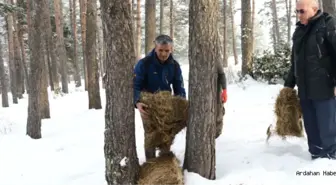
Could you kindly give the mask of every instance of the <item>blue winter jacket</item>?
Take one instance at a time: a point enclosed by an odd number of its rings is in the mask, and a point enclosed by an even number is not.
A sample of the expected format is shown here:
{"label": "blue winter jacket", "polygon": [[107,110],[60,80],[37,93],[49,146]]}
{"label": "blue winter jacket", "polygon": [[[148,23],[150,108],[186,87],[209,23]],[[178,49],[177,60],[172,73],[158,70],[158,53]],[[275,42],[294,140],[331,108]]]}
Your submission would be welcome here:
{"label": "blue winter jacket", "polygon": [[[145,91],[153,93],[160,91],[172,91],[171,86],[172,84],[174,95],[177,96],[186,97],[186,94],[184,86],[182,72],[180,66],[173,58],[171,54],[168,59],[164,64],[161,64],[157,58],[155,51],[154,50],[147,55],[147,66],[144,61],[146,57],[142,59],[135,65],[134,72],[134,105],[140,100],[140,95],[141,91]],[[176,64],[173,63],[176,62]]]}

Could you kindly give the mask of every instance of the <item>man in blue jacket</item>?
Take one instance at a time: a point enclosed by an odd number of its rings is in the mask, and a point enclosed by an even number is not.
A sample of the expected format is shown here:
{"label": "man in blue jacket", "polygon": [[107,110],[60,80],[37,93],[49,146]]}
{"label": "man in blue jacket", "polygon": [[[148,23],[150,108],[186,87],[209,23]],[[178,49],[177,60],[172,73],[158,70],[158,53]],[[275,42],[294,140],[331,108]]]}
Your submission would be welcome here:
{"label": "man in blue jacket", "polygon": [[[146,57],[141,59],[136,65],[134,71],[134,105],[139,111],[143,120],[147,117],[148,113],[144,110],[146,105],[140,102],[140,93],[143,91],[154,93],[160,91],[173,91],[176,96],[186,97],[186,94],[184,86],[182,72],[180,66],[177,61],[173,58],[172,54],[173,42],[169,36],[165,35],[160,35],[154,40],[155,47]],[[146,149],[145,151],[146,159],[155,158],[155,148],[151,149]]]}

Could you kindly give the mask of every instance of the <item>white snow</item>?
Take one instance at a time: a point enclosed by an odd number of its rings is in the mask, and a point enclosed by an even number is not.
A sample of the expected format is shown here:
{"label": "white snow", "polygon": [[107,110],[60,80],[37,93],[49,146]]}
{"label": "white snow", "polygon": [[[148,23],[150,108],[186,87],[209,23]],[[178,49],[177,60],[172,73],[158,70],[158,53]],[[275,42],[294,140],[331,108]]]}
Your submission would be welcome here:
{"label": "white snow", "polygon": [[127,161],[129,160],[127,159],[129,158],[125,157],[120,161],[120,165],[122,166],[126,166]]}
{"label": "white snow", "polygon": [[[50,94],[51,118],[43,120],[42,133],[42,139],[38,140],[31,139],[25,134],[27,117],[27,95],[16,105],[11,104],[9,108],[0,108],[0,185],[83,185],[106,184],[105,177],[104,142],[104,125],[105,91],[101,90],[103,110],[88,110],[88,102],[87,93],[81,89],[76,89],[72,85],[70,94],[53,99]],[[296,185],[300,184],[309,185],[323,184],[324,185],[335,184],[336,176],[323,176],[323,171],[336,171],[336,161],[321,159],[311,161],[305,138],[290,138],[285,141],[276,136],[270,139],[269,144],[265,144],[266,130],[270,123],[274,123],[273,107],[275,98],[283,85],[267,85],[249,79],[245,82],[228,85],[228,101],[226,105],[226,114],[224,118],[224,126],[222,136],[216,140],[216,180],[207,180],[194,173],[185,172],[186,185],[285,185]],[[143,163],[145,159],[143,145],[143,127],[137,110],[136,112],[136,140],[139,162]],[[172,148],[177,157],[183,162],[185,147],[185,129],[176,138]],[[320,172],[320,176],[305,176],[296,174],[303,171]],[[182,66],[186,85],[188,85],[188,66]],[[127,159],[123,159],[120,164],[124,164]]]}

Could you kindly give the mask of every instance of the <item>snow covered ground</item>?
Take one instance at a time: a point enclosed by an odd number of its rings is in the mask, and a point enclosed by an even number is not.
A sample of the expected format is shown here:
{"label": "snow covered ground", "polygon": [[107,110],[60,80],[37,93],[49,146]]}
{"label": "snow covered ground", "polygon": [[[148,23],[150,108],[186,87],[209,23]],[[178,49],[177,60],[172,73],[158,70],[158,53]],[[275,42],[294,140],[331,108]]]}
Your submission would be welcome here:
{"label": "snow covered ground", "polygon": [[[5,109],[0,106],[0,185],[105,185],[105,169],[103,148],[104,136],[104,125],[105,91],[101,90],[103,110],[87,110],[88,101],[87,94],[81,89],[77,90],[72,87],[69,95],[55,99],[50,95],[51,119],[43,120],[42,139],[34,141],[25,135],[27,115],[27,96],[17,105],[12,105]],[[282,85],[267,85],[250,79],[242,83],[228,85],[228,101],[226,105],[226,114],[224,118],[223,134],[216,142],[216,165],[217,180],[211,181],[205,179],[196,174],[185,172],[186,185],[285,185],[315,185],[320,184],[327,185],[335,184],[336,176],[323,176],[323,171],[336,171],[336,161],[321,159],[312,162],[307,151],[306,139],[292,138],[284,141],[277,137],[271,138],[269,144],[265,144],[266,130],[270,123],[274,123],[273,106],[276,97]],[[140,163],[144,163],[143,130],[139,115],[136,110],[136,126],[137,150]],[[172,149],[183,163],[185,144],[185,129],[177,136]],[[320,172],[320,176],[300,176],[296,173],[305,171]],[[184,75],[187,87],[188,66],[183,66]]]}

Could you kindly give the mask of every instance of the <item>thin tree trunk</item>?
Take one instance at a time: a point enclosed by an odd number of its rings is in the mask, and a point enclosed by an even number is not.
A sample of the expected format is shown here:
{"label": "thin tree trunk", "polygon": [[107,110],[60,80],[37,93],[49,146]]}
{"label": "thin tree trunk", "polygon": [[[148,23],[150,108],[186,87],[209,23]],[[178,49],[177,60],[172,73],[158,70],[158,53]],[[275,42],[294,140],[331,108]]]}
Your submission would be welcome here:
{"label": "thin tree trunk", "polygon": [[138,61],[141,57],[141,39],[142,35],[141,32],[142,34],[141,21],[141,0],[137,0],[137,8],[136,25],[137,25],[136,28],[136,43],[137,49],[136,58]]}
{"label": "thin tree trunk", "polygon": [[241,18],[242,16],[241,23],[241,36],[242,44],[241,42],[242,54],[242,76],[245,76],[250,70],[252,66],[252,40],[252,25],[251,12],[252,14],[251,7],[251,1],[241,0],[242,6],[242,13]]}
{"label": "thin tree trunk", "polygon": [[8,40],[8,50],[9,58],[8,56],[9,61],[9,65],[10,81],[11,90],[12,98],[13,103],[16,104],[18,103],[17,91],[16,82],[15,66],[14,49],[14,43],[13,24],[13,17],[12,13],[8,13],[10,14],[7,14],[7,20]]}
{"label": "thin tree trunk", "polygon": [[2,107],[9,107],[8,95],[7,88],[6,76],[5,71],[3,58],[2,43],[0,38],[0,83],[1,87],[2,103]]}
{"label": "thin tree trunk", "polygon": [[83,60],[83,68],[84,74],[85,90],[88,90],[88,80],[87,69],[86,48],[85,50],[86,44],[86,28],[87,30],[86,22],[87,0],[79,0],[80,8],[80,13],[81,31],[82,46]]}
{"label": "thin tree trunk", "polygon": [[189,4],[189,59],[190,63],[189,84],[189,118],[187,124],[186,149],[184,163],[183,167],[190,172],[194,172],[207,179],[216,179],[215,165],[216,163],[215,148],[216,117],[215,113],[216,95],[217,70],[215,61],[219,61],[220,59],[218,28],[219,16],[218,7],[219,5],[217,0],[195,0]]}
{"label": "thin tree trunk", "polygon": [[[46,59],[48,70],[49,83],[51,91],[54,91],[54,84],[52,76],[52,71],[51,62],[50,55],[50,51],[48,46],[46,46],[46,53],[47,59]],[[48,42],[46,38],[46,45],[48,45]]]}
{"label": "thin tree trunk", "polygon": [[227,36],[227,26],[228,28],[227,19],[228,9],[227,4],[227,0],[223,0],[223,60],[224,58],[223,62],[223,66],[226,67],[228,66],[228,55],[227,48],[228,44],[227,39],[228,41]]}
{"label": "thin tree trunk", "polygon": [[160,34],[163,34],[163,30],[164,20],[164,0],[160,0],[160,29],[159,27],[160,31]]}
{"label": "thin tree trunk", "polygon": [[236,32],[235,27],[234,14],[234,10],[233,1],[235,0],[230,0],[230,9],[231,7],[230,12],[231,21],[232,33],[232,49],[234,57],[235,65],[238,65],[238,56],[236,48],[237,48],[236,45],[237,45],[236,42]]}
{"label": "thin tree trunk", "polygon": [[81,85],[81,79],[79,67],[78,63],[77,50],[77,31],[76,14],[76,0],[69,0],[70,5],[72,3],[73,3],[72,6],[73,9],[71,19],[72,25],[72,29],[74,45],[74,51],[73,55],[75,72],[74,76],[75,78],[76,87],[80,87]]}
{"label": "thin tree trunk", "polygon": [[102,108],[100,95],[99,82],[99,75],[98,62],[96,58],[96,41],[97,23],[96,25],[97,17],[97,13],[96,11],[97,7],[96,0],[87,0],[87,14],[86,23],[87,27],[86,34],[86,53],[87,65],[88,85],[89,107],[89,109],[100,109]]}
{"label": "thin tree trunk", "polygon": [[[135,61],[134,48],[134,42],[132,28],[133,27],[129,2],[124,0],[117,0],[113,1],[107,0],[100,0],[102,11],[104,38],[108,63],[107,64],[106,106],[105,117],[105,142],[104,146],[105,162],[105,176],[108,185],[122,184],[125,185],[135,185],[138,178],[139,170],[139,166],[136,148],[135,137],[135,131],[134,114],[132,82],[133,76],[128,73],[133,70],[134,65],[131,61]],[[123,160],[124,165],[120,165]]]}
{"label": "thin tree trunk", "polygon": [[291,33],[292,17],[292,0],[285,0],[287,13],[287,43],[290,43],[291,41]]}
{"label": "thin tree trunk", "polygon": [[64,93],[68,93],[68,82],[67,63],[67,59],[65,47],[63,32],[62,9],[62,4],[61,0],[54,0],[55,19],[57,38],[57,48],[59,59],[60,64],[61,68],[61,72],[62,92]]}
{"label": "thin tree trunk", "polygon": [[153,48],[153,41],[155,40],[156,30],[156,0],[146,0],[145,5],[145,45],[145,54],[148,54]]}
{"label": "thin tree trunk", "polygon": [[44,50],[44,32],[46,29],[44,22],[44,11],[47,6],[47,0],[29,0],[31,21],[31,24],[29,24],[29,40],[30,38],[29,46],[31,50],[30,73],[30,91],[28,101],[28,108],[27,131],[27,135],[34,139],[39,139],[42,137],[41,132],[41,122],[40,103],[39,105],[41,90],[41,86],[42,80],[41,76],[43,73],[44,62],[45,62],[43,50]]}
{"label": "thin tree trunk", "polygon": [[170,36],[173,40],[174,38],[174,7],[173,0],[170,0]]}
{"label": "thin tree trunk", "polygon": [[251,38],[252,42],[252,53],[256,52],[255,51],[255,0],[252,0],[252,25],[251,23],[252,27],[251,32],[253,33],[251,33],[252,35],[252,40]]}
{"label": "thin tree trunk", "polygon": [[275,33],[276,41],[275,45],[277,46],[281,41],[280,32],[278,19],[277,8],[276,4],[276,0],[272,0],[271,5],[272,13],[273,21],[274,29]]}
{"label": "thin tree trunk", "polygon": [[56,39],[53,36],[50,17],[50,10],[49,6],[47,6],[45,11],[45,15],[43,16],[48,17],[45,19],[46,23],[46,31],[47,45],[46,45],[48,52],[50,56],[51,64],[51,69],[50,73],[52,74],[53,90],[56,92],[60,92],[60,88],[59,79],[57,55],[56,56],[57,49],[55,46]]}

